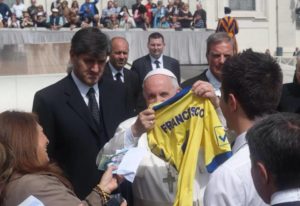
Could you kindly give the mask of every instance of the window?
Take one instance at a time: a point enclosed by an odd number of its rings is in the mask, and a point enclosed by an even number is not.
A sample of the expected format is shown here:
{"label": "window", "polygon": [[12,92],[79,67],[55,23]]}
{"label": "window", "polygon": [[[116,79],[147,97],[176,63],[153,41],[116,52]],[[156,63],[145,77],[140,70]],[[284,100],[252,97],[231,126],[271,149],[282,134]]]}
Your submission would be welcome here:
{"label": "window", "polygon": [[255,10],[255,0],[229,0],[229,7],[233,10],[246,10],[251,11]]}
{"label": "window", "polygon": [[116,0],[114,1],[118,2],[118,4],[120,7],[125,6],[127,6],[128,9],[131,9],[132,5],[136,3],[136,0]]}
{"label": "window", "polygon": [[232,11],[231,15],[238,18],[240,17],[243,18],[251,18],[263,20],[267,19],[267,0],[218,0],[218,18],[222,18],[224,15],[224,6],[228,6],[230,7]]}

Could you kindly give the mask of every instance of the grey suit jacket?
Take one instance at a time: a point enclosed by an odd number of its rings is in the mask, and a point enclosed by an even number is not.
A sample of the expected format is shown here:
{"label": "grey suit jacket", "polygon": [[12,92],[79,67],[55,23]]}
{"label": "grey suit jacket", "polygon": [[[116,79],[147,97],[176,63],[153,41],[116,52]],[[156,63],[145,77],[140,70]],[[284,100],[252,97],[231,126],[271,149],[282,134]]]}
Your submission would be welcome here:
{"label": "grey suit jacket", "polygon": [[93,190],[86,198],[86,200],[82,201],[75,195],[73,191],[64,186],[60,180],[54,176],[44,173],[46,174],[29,174],[21,176],[17,175],[14,175],[9,183],[6,188],[6,194],[3,206],[15,206],[19,204],[32,195],[38,199],[46,206],[77,206],[82,203],[84,205],[94,205],[101,206],[102,204],[100,196]]}

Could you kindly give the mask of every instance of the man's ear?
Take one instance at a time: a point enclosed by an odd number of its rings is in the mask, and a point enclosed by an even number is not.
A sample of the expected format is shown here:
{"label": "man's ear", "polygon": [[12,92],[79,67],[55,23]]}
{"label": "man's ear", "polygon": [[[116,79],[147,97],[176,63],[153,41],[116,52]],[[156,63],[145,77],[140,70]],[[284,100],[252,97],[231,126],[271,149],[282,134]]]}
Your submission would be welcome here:
{"label": "man's ear", "polygon": [[257,162],[255,163],[258,171],[259,176],[261,177],[261,180],[265,186],[266,185],[268,184],[270,180],[270,176],[265,166],[262,162]]}
{"label": "man's ear", "polygon": [[231,111],[236,111],[237,110],[237,106],[238,102],[234,95],[235,94],[230,93],[228,96],[228,104],[230,107]]}

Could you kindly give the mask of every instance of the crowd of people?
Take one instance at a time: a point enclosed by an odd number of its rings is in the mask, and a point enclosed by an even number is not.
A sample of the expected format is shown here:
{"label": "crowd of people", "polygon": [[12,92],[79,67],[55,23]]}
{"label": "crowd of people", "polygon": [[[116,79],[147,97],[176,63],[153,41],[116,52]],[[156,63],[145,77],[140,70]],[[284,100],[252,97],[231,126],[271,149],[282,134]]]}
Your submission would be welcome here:
{"label": "crowd of people", "polygon": [[98,0],[93,1],[87,0],[81,5],[75,0],[70,3],[66,0],[56,0],[51,3],[51,13],[47,14],[42,5],[38,5],[36,0],[31,0],[31,4],[27,9],[21,0],[16,0],[11,9],[1,0],[0,1],[0,17],[1,23],[0,27],[13,28],[40,27],[44,27],[56,30],[62,27],[72,28],[81,28],[91,26],[101,28],[111,28],[109,29],[123,28],[127,29],[134,28],[140,28],[144,29],[151,28],[172,28],[176,29],[187,28],[206,28],[206,12],[202,7],[201,3],[197,3],[196,9],[192,15],[188,4],[179,0],[172,0],[168,2],[168,5],[164,5],[161,0],[157,1],[157,3],[153,3],[152,0],[148,0],[147,4],[143,5],[141,0],[137,0],[135,4],[132,5],[132,13],[129,12],[129,8],[125,6],[120,7],[117,1],[109,0],[106,7],[99,11],[97,4]]}
{"label": "crowd of people", "polygon": [[[4,111],[0,115],[0,204],[6,206],[17,205],[31,196],[39,200],[42,205],[85,205],[183,206],[201,205],[252,206],[300,204],[300,167],[297,163],[300,159],[300,92],[300,58],[298,58],[293,83],[283,85],[283,75],[280,66],[271,55],[255,52],[250,48],[238,54],[235,37],[222,30],[212,34],[207,39],[206,54],[208,68],[198,75],[181,83],[180,62],[164,54],[165,43],[163,34],[156,32],[150,33],[147,43],[149,53],[133,61],[132,69],[125,69],[130,47],[125,37],[116,36],[110,39],[98,28],[93,26],[78,30],[71,39],[69,68],[67,76],[55,83],[36,92],[33,101],[32,113],[13,111]],[[112,174],[116,167],[110,167],[105,171],[99,170],[95,159],[101,159],[102,155],[113,155],[119,150],[129,149],[135,147],[146,149],[146,153],[138,167],[132,183],[117,175]],[[127,11],[119,9],[118,14],[111,12],[116,9],[114,2],[110,1],[100,17],[97,13],[96,1],[92,3],[87,0],[76,12],[90,11],[82,16],[93,24],[114,25],[111,16],[118,20],[120,12],[124,16]],[[140,28],[157,25],[157,19],[153,11],[164,7],[161,3],[142,5],[139,0],[133,6],[133,23]],[[178,19],[181,26],[190,24],[193,18],[180,17],[180,13],[189,14],[188,5],[176,0],[173,5],[174,11],[166,9],[163,18]],[[56,17],[68,10],[59,10],[60,1],[56,0],[51,6],[56,16],[51,20],[58,29]],[[175,8],[179,9],[177,16]]]}

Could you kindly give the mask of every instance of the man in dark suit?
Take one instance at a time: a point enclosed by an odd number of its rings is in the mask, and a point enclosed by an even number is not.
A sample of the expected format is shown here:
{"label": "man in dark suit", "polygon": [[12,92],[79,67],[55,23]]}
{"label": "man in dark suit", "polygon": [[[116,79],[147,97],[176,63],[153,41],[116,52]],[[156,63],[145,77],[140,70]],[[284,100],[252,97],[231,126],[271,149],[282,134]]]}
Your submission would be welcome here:
{"label": "man in dark suit", "polygon": [[70,60],[72,67],[70,74],[66,77],[54,84],[37,92],[34,97],[33,110],[38,116],[41,124],[50,142],[48,148],[49,155],[61,166],[73,185],[75,192],[80,198],[84,198],[100,180],[101,172],[97,169],[95,161],[98,152],[102,147],[113,135],[118,124],[129,117],[128,109],[124,103],[126,100],[126,93],[115,84],[102,78],[102,76],[106,62],[108,50],[108,39],[106,35],[96,28],[85,28],[76,32],[71,41]]}
{"label": "man in dark suit", "polygon": [[165,46],[164,39],[163,35],[157,32],[153,32],[155,33],[150,34],[148,38],[148,45],[149,54],[140,58],[139,58],[133,62],[131,70],[136,72],[138,75],[140,83],[140,85],[142,85],[144,78],[148,72],[149,72],[157,68],[164,68],[169,70],[174,73],[177,78],[179,83],[180,83],[180,66],[178,60],[175,59],[167,56],[163,55],[163,51]]}
{"label": "man in dark suit", "polygon": [[136,73],[132,71],[125,68],[128,58],[129,50],[129,45],[127,41],[124,37],[113,37],[110,42],[111,52],[110,50],[109,60],[106,65],[104,71],[103,78],[112,81],[120,87],[126,92],[126,103],[132,114],[136,116],[136,109],[138,101],[139,89],[140,89],[138,77]]}
{"label": "man in dark suit", "polygon": [[257,191],[264,201],[269,204],[275,206],[300,206],[300,122],[300,117],[298,114],[288,113],[279,113],[270,116],[260,121],[249,130],[246,137],[249,147],[252,166],[251,171],[254,184]]}
{"label": "man in dark suit", "polygon": [[209,82],[214,88],[217,96],[221,96],[220,90],[221,82],[221,74],[223,65],[226,59],[230,57],[234,54],[233,49],[233,42],[231,38],[229,37],[227,33],[223,32],[218,32],[220,33],[215,33],[210,35],[207,40],[207,46],[206,55],[209,66],[209,68],[207,69],[199,75],[189,79],[183,82],[181,85],[182,88],[189,86],[191,86],[199,80],[207,82]]}
{"label": "man in dark suit", "polygon": [[147,55],[137,59],[133,62],[131,70],[137,73],[138,74],[140,89],[139,102],[141,102],[139,107],[138,110],[140,111],[144,110],[147,106],[142,94],[142,87],[143,81],[146,75],[151,71],[158,68],[164,68],[170,70],[176,77],[178,81],[179,84],[180,82],[180,66],[178,60],[175,59],[168,56],[163,55],[163,51],[165,46],[163,34],[156,32],[149,34],[148,40],[148,44],[147,44],[149,52]]}

